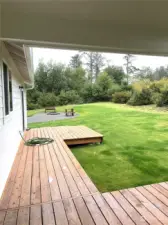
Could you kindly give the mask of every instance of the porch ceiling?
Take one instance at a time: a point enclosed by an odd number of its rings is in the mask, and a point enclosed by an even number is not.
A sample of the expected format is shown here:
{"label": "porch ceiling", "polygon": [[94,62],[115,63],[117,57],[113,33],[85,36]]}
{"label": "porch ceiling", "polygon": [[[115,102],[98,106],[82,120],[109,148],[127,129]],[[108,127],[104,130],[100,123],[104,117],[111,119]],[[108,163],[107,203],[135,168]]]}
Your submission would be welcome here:
{"label": "porch ceiling", "polygon": [[1,4],[2,20],[2,33],[1,37],[18,41],[32,45],[38,46],[93,50],[115,52],[130,52],[138,54],[164,55],[168,55],[168,19],[167,15],[168,1],[131,1],[127,0],[123,1],[93,0],[88,1],[84,0],[75,1],[75,0],[62,1],[42,0],[34,0],[33,2],[29,0],[20,1],[16,0],[0,0]]}

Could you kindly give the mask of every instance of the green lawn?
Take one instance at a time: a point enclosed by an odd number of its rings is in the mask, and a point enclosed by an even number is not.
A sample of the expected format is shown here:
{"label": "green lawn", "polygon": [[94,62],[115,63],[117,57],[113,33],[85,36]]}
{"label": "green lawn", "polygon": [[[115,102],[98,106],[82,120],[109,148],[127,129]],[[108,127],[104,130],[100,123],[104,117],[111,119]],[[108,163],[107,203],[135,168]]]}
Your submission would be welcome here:
{"label": "green lawn", "polygon": [[81,115],[78,117],[70,120],[41,123],[31,124],[31,127],[53,126],[62,125],[78,125],[83,124],[103,134],[104,136],[104,142],[100,145],[92,145],[72,148],[72,151],[86,171],[101,192],[116,190],[135,186],[164,181],[168,180],[168,112],[157,112],[153,106],[145,107],[135,107],[137,108],[109,103],[97,103],[95,104],[88,104],[76,106],[73,108]]}

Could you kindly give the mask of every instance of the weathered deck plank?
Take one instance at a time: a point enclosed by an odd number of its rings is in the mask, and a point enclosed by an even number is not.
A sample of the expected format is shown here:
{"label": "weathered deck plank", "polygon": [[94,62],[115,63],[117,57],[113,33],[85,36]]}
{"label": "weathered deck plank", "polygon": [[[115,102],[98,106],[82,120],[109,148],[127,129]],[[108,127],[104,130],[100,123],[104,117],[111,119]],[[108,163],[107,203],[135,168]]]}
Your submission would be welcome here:
{"label": "weathered deck plank", "polygon": [[[16,178],[19,166],[21,162],[21,158],[23,154],[24,144],[24,143],[22,140],[20,145],[14,161],[12,167],[7,181],[1,198],[0,203],[0,210],[5,209],[9,208],[8,207],[9,202],[11,197],[12,192]],[[27,131],[25,134],[25,139],[28,139],[29,137],[29,135]]]}
{"label": "weathered deck plank", "polygon": [[6,212],[4,211],[0,211],[0,225],[3,225],[4,223],[5,218],[6,214]]}
{"label": "weathered deck plank", "polygon": [[115,199],[110,193],[104,193],[103,196],[111,208],[120,220],[123,225],[133,225],[134,223],[130,217],[124,210],[122,207]]}
{"label": "weathered deck plank", "polygon": [[18,214],[17,221],[17,225],[29,225],[29,208],[20,208]]}
{"label": "weathered deck plank", "polygon": [[8,211],[6,214],[5,221],[4,220],[4,225],[16,225],[17,223],[17,217],[18,211],[16,210],[10,210],[12,211]]}
{"label": "weathered deck plank", "polygon": [[157,225],[161,225],[161,222],[149,211],[148,210],[143,204],[142,202],[132,195],[132,193],[128,190],[124,190],[120,192],[124,195],[124,196],[133,206],[145,219],[149,224]]}
{"label": "weathered deck plank", "polygon": [[32,206],[31,208],[30,217],[29,221],[30,219],[30,225],[42,225],[42,217],[41,206],[39,205],[35,205],[37,206]]}
{"label": "weathered deck plank", "polygon": [[130,214],[131,219],[133,220],[135,224],[140,225],[146,225],[148,224],[144,219],[135,209],[124,197],[119,191],[115,191],[111,193],[113,196],[118,202],[126,212],[129,216]]}

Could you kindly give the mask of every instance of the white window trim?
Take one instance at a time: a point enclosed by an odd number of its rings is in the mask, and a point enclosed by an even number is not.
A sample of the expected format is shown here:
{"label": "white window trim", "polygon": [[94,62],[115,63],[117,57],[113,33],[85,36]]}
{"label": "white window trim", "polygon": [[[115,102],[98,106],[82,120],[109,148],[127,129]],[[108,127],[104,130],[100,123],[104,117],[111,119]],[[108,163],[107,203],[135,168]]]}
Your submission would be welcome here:
{"label": "white window trim", "polygon": [[[5,125],[7,121],[8,122],[11,118],[11,116],[14,110],[13,108],[13,111],[10,111],[10,101],[9,86],[9,80],[8,80],[8,99],[9,97],[8,102],[9,114],[7,115],[5,115],[5,103],[4,88],[4,74],[3,67],[3,63],[6,64],[8,71],[7,69],[8,78],[9,79],[9,71],[11,72],[11,77],[12,75],[12,70],[7,61],[3,58],[2,57],[1,64],[1,71],[2,77],[1,75],[2,85],[2,96],[3,100],[2,98],[3,106],[3,125]],[[12,93],[13,91],[13,85],[12,87]],[[13,93],[12,95],[12,101],[13,99]],[[13,79],[12,80],[13,82]]]}

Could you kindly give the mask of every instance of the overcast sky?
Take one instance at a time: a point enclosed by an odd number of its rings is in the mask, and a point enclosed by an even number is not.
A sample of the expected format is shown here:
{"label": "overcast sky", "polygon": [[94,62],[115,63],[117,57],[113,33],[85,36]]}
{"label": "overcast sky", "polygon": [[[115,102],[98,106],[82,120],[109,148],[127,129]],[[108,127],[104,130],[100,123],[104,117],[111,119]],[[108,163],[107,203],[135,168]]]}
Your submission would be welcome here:
{"label": "overcast sky", "polygon": [[[65,64],[68,65],[71,57],[77,53],[78,51],[51,49],[38,48],[34,48],[33,51],[34,65],[34,69],[36,69],[40,59],[44,59],[43,60],[45,63],[51,60],[55,61],[56,62],[60,62]],[[138,68],[140,68],[144,66],[148,66],[155,70],[156,67],[163,66],[167,66],[168,64],[168,57],[145,56],[140,55],[134,55],[137,57],[135,57],[133,65],[137,67]],[[107,63],[111,65],[123,66],[124,62],[123,58],[124,54],[107,53],[103,53],[104,57],[107,59]]]}

